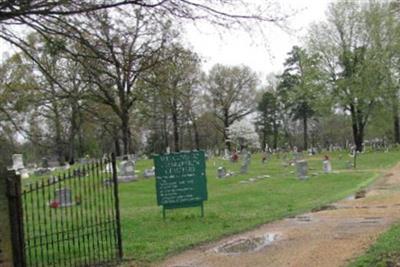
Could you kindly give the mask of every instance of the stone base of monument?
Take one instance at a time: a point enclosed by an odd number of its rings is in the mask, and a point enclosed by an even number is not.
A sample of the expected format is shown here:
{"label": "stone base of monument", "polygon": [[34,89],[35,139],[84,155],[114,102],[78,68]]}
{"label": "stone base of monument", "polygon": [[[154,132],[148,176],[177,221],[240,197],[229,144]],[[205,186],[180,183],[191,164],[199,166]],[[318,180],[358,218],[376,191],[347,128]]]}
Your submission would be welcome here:
{"label": "stone base of monument", "polygon": [[22,180],[23,179],[25,179],[29,178],[29,174],[27,169],[22,169],[17,172],[21,175]]}

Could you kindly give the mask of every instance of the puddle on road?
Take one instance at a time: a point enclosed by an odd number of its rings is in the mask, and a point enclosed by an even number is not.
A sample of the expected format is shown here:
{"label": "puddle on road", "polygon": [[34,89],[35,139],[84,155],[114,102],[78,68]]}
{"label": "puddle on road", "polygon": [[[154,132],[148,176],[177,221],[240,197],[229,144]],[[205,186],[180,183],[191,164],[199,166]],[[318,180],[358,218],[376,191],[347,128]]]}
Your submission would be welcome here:
{"label": "puddle on road", "polygon": [[216,253],[233,254],[238,254],[258,251],[266,246],[270,245],[279,238],[277,233],[268,233],[262,236],[246,238],[242,238],[232,241],[226,243],[221,245],[214,249]]}

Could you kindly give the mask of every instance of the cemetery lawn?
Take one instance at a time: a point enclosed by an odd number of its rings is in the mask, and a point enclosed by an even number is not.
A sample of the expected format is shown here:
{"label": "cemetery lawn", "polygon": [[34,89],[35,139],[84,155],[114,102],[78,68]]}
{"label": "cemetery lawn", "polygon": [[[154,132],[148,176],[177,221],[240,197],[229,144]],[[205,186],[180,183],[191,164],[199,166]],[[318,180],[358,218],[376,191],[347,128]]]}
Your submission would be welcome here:
{"label": "cemetery lawn", "polygon": [[[379,176],[380,170],[388,168],[397,163],[400,154],[397,150],[386,153],[382,152],[371,152],[360,155],[357,160],[357,170],[346,170],[347,162],[353,159],[346,153],[329,153],[334,173],[328,174],[322,173],[322,162],[323,154],[308,158],[310,179],[306,181],[301,181],[296,178],[296,170],[294,166],[282,167],[282,160],[275,157],[263,166],[261,162],[261,155],[253,155],[248,174],[239,174],[241,162],[232,163],[218,159],[210,159],[207,164],[208,201],[205,202],[205,218],[200,218],[200,208],[192,208],[172,210],[167,210],[167,219],[163,222],[161,208],[156,205],[155,178],[120,185],[120,196],[123,240],[125,258],[135,261],[141,265],[161,260],[168,255],[176,253],[196,245],[218,239],[222,237],[250,229],[262,224],[282,218],[299,214],[346,197],[350,195],[359,189],[366,186]],[[227,170],[234,171],[237,175],[223,179],[216,179],[216,171],[218,166],[225,166]],[[138,161],[136,168],[142,173],[144,169],[152,166],[152,160]],[[268,177],[249,182],[249,178],[255,178],[263,175],[270,175]]]}
{"label": "cemetery lawn", "polygon": [[360,267],[393,266],[398,266],[400,262],[400,224],[392,226],[390,230],[380,236],[375,244],[371,246],[368,250],[365,255],[360,256],[357,260],[350,264],[350,267]]}

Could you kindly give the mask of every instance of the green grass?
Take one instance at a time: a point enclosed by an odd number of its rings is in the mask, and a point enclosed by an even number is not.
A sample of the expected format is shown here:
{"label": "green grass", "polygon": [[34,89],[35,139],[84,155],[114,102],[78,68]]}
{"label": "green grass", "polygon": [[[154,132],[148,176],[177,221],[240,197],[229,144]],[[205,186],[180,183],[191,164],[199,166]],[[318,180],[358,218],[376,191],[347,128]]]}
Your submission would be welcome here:
{"label": "green grass", "polygon": [[400,260],[400,224],[392,226],[390,230],[385,233],[381,235],[375,244],[369,248],[365,255],[362,256],[348,266],[353,267],[380,267],[399,266]]}
{"label": "green grass", "polygon": [[[261,155],[253,156],[249,169],[249,173],[245,175],[239,175],[241,162],[232,163],[218,159],[210,159],[207,163],[207,179],[209,200],[205,202],[205,218],[200,218],[200,208],[194,208],[167,210],[167,219],[163,221],[161,208],[156,205],[155,179],[142,179],[136,182],[119,184],[124,252],[126,259],[132,259],[143,265],[147,263],[161,260],[165,257],[196,245],[253,228],[264,223],[301,213],[345,197],[373,181],[379,174],[378,169],[390,167],[397,162],[400,152],[394,151],[389,153],[379,152],[361,154],[357,161],[357,170],[346,170],[347,161],[352,160],[347,153],[329,153],[335,173],[327,174],[322,174],[322,161],[323,155],[308,157],[310,179],[305,181],[298,180],[296,176],[296,170],[294,166],[282,167],[282,160],[275,156],[265,164],[261,164]],[[216,179],[217,170],[218,166],[224,166],[238,175],[223,179]],[[142,173],[144,169],[152,166],[152,160],[138,161],[136,168]],[[241,182],[262,175],[269,175],[269,178],[259,179],[254,182],[246,183]],[[90,214],[89,200],[83,199],[83,204],[79,209],[87,208]],[[33,177],[24,182],[37,181],[38,177]],[[67,209],[78,209],[78,207],[72,207]],[[99,191],[103,190],[100,185]]]}
{"label": "green grass", "polygon": [[[359,188],[368,184],[377,176],[379,168],[387,168],[397,162],[398,152],[381,153],[366,153],[359,156],[357,164],[358,171],[346,170],[346,161],[353,159],[344,153],[340,160],[338,153],[330,154],[334,170],[341,170],[337,173],[327,174],[322,174],[322,155],[315,157],[308,158],[311,177],[308,181],[299,181],[295,175],[295,168],[291,166],[287,168],[282,167],[282,160],[275,157],[265,165],[261,164],[260,155],[253,157],[249,173],[245,175],[239,175],[224,179],[216,179],[216,170],[218,166],[224,166],[229,170],[239,173],[240,163],[234,164],[226,161],[216,160],[210,159],[207,163],[207,169],[209,200],[205,202],[205,218],[201,218],[199,208],[183,209],[167,211],[167,219],[163,221],[161,213],[161,208],[156,206],[155,180],[142,180],[136,183],[120,185],[120,192],[125,256],[138,261],[143,264],[160,260],[167,255],[176,253],[197,244],[217,239],[227,235],[253,228],[261,224],[310,210],[314,208],[337,200],[346,197]],[[270,178],[258,180],[253,183],[241,184],[240,181],[263,174],[269,174]],[[149,168],[150,162],[138,162],[138,169]]]}

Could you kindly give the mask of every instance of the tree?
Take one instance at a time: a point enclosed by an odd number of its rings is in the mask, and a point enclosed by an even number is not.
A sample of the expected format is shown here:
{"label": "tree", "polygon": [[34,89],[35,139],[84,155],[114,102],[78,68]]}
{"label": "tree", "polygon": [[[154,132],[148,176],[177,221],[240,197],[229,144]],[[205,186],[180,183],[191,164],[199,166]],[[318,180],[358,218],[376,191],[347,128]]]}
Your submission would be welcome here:
{"label": "tree", "polygon": [[294,120],[301,120],[303,124],[303,147],[306,151],[308,147],[308,121],[315,113],[313,106],[313,104],[316,100],[316,93],[319,89],[320,79],[320,73],[318,67],[318,58],[314,55],[308,55],[306,51],[300,47],[294,46],[289,54],[289,56],[284,63],[285,67],[284,73],[280,76],[281,82],[278,87],[281,92],[286,94],[288,99],[288,105],[287,107],[292,115]]}
{"label": "tree", "polygon": [[361,5],[355,2],[345,1],[340,1],[329,6],[328,13],[328,22],[313,26],[309,35],[309,45],[313,52],[317,53],[321,56],[322,62],[321,68],[325,71],[330,79],[326,89],[335,97],[337,106],[342,108],[350,114],[352,122],[353,138],[357,150],[362,152],[365,128],[380,94],[382,78],[380,69],[375,65],[379,56],[374,49],[371,49],[368,36],[366,32],[366,26],[362,16]]}
{"label": "tree", "polygon": [[248,147],[260,149],[259,137],[255,130],[254,124],[251,123],[247,120],[238,120],[233,123],[229,126],[227,130],[230,141],[231,142],[240,146],[241,149]]}
{"label": "tree", "polygon": [[[127,154],[133,151],[130,120],[134,105],[141,96],[140,88],[136,87],[139,77],[159,63],[160,53],[166,43],[173,39],[174,33],[169,30],[169,23],[162,21],[152,23],[154,18],[146,16],[138,9],[120,11],[118,19],[103,12],[93,12],[86,18],[79,21],[69,21],[59,26],[64,30],[69,29],[69,35],[68,44],[63,45],[63,50],[78,63],[85,72],[86,82],[90,84],[92,99],[109,106],[117,116],[120,121],[124,153]],[[130,16],[133,12],[134,16]]]}
{"label": "tree", "polygon": [[209,72],[206,83],[206,99],[214,113],[215,117],[222,122],[223,127],[219,127],[217,123],[215,124],[217,128],[223,135],[226,148],[230,149],[230,144],[228,140],[227,128],[236,121],[241,119],[255,110],[255,102],[256,88],[258,84],[258,77],[249,67],[243,66],[238,66],[230,67],[217,64]]}
{"label": "tree", "polygon": [[376,54],[374,66],[381,75],[382,80],[383,100],[385,104],[392,112],[393,130],[393,139],[395,143],[400,144],[400,138],[399,104],[400,91],[399,76],[399,68],[400,58],[397,50],[400,48],[400,22],[397,10],[398,6],[395,2],[372,2],[362,10],[362,15],[365,21],[366,27],[366,33],[370,41],[370,48]]}
{"label": "tree", "polygon": [[[85,75],[91,77],[83,82],[92,84],[91,88],[103,93],[93,95],[97,101],[102,102],[106,101],[121,121],[122,137],[125,152],[133,149],[130,143],[130,136],[129,119],[133,106],[132,102],[137,102],[137,98],[121,90],[111,98],[105,92],[107,87],[113,87],[111,80],[121,80],[121,74],[126,74],[126,70],[136,68],[134,79],[138,80],[138,65],[143,66],[139,69],[150,68],[157,60],[148,53],[140,54],[145,50],[157,50],[155,41],[160,35],[154,35],[150,28],[163,27],[168,28],[172,20],[177,26],[184,21],[206,21],[215,26],[227,29],[234,28],[250,29],[254,23],[274,23],[278,24],[284,21],[287,16],[277,11],[276,6],[266,5],[258,5],[251,2],[241,2],[220,0],[214,1],[204,0],[200,1],[180,0],[146,2],[137,0],[75,1],[46,1],[34,0],[32,1],[7,1],[0,4],[0,37],[21,49],[38,67],[45,74],[46,78],[59,87],[57,77],[51,77],[52,71],[47,69],[31,50],[30,44],[20,32],[19,27],[28,28],[37,32],[49,43],[53,44],[68,53],[70,57],[87,69]],[[137,37],[133,25],[149,33],[141,35],[141,39],[148,38],[147,46],[144,41],[135,47],[143,50],[133,56],[138,50],[133,49],[134,53],[125,53],[130,49],[128,45],[124,47],[125,51],[121,53],[121,44],[127,36]],[[114,33],[123,30],[114,25],[132,26],[119,41],[119,47],[113,47],[115,39],[108,39],[119,35]],[[108,66],[111,61],[116,75],[110,76],[110,69],[100,70],[93,66]],[[246,9],[246,15],[234,10]],[[68,140],[72,140],[75,134],[72,130]],[[128,20],[133,23],[123,23],[121,17]],[[139,25],[135,22],[146,20],[147,22]],[[117,95],[117,102],[109,101]],[[108,13],[104,10],[113,8],[113,12]],[[124,11],[128,16],[118,16]],[[110,55],[110,50],[114,50],[114,56]],[[94,31],[95,26],[99,28],[98,32]],[[74,148],[70,146],[70,155]],[[128,86],[127,92],[133,88]],[[104,36],[98,36],[100,31]],[[112,34],[105,34],[108,30]]]}
{"label": "tree", "polygon": [[262,98],[258,103],[257,110],[259,114],[257,122],[257,126],[261,128],[262,134],[262,149],[265,149],[267,142],[267,137],[272,134],[273,139],[272,140],[272,145],[275,150],[278,145],[278,138],[280,122],[280,113],[282,112],[281,107],[277,93],[277,92],[272,89],[263,93]]}
{"label": "tree", "polygon": [[[198,132],[196,122],[195,105],[200,78],[201,74],[199,57],[194,53],[189,50],[185,49],[179,45],[175,44],[163,50],[160,60],[164,63],[156,65],[148,78],[144,77],[145,81],[155,88],[157,92],[156,96],[160,99],[159,105],[163,106],[163,111],[168,114],[172,122],[174,149],[177,153],[181,149],[180,130],[182,130],[183,123],[189,124],[189,131],[193,127],[196,136],[196,146],[199,147]],[[157,116],[157,111],[152,113]],[[154,98],[152,101],[156,101]]]}

